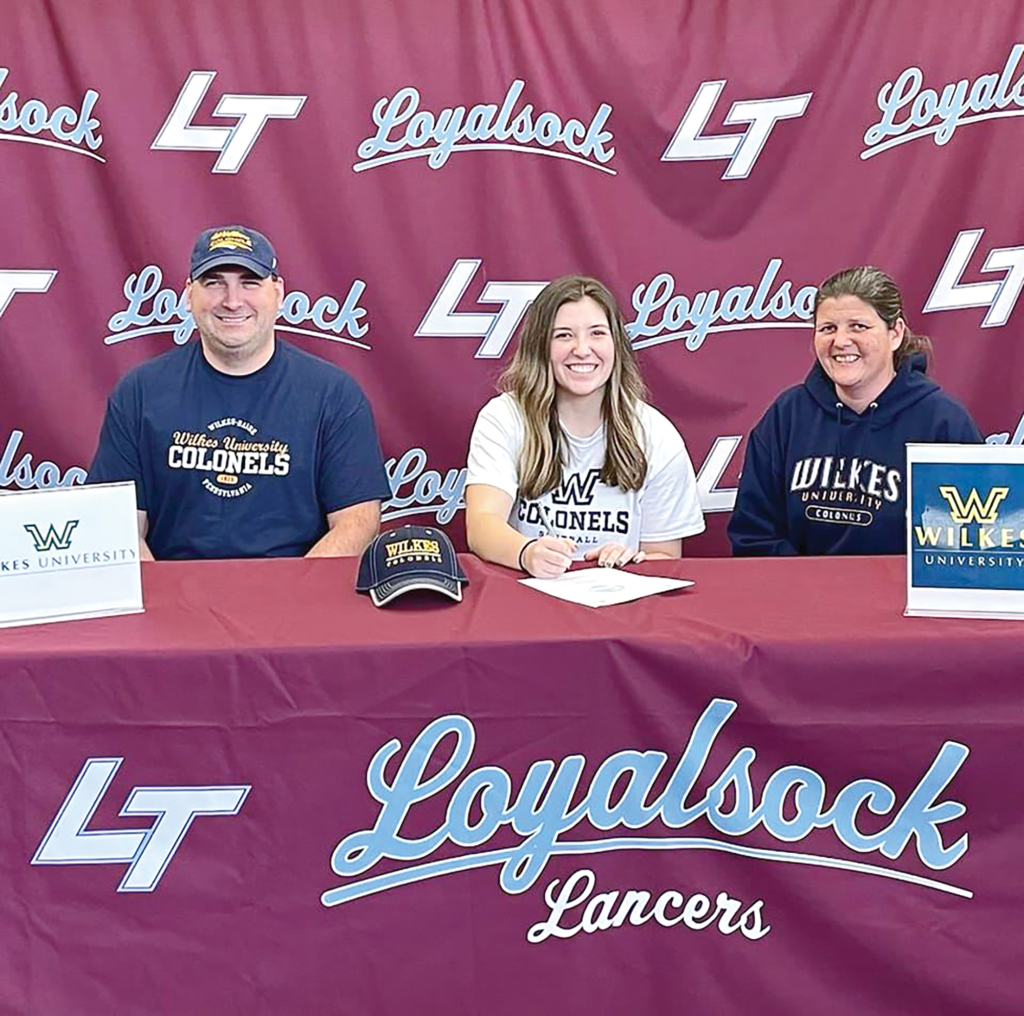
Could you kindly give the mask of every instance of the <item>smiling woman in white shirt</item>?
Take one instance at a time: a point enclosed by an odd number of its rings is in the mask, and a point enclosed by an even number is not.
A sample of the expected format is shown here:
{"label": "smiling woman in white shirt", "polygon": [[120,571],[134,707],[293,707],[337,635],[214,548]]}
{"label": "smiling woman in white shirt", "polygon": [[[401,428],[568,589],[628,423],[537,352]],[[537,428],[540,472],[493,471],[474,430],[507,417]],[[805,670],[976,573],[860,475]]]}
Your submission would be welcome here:
{"label": "smiling woman in white shirt", "polygon": [[622,316],[610,291],[596,279],[571,274],[553,281],[541,292],[528,311],[513,359],[497,383],[501,394],[486,404],[478,415],[470,443],[466,492],[467,535],[470,549],[480,557],[545,579],[559,576],[580,558],[605,566],[620,566],[650,558],[680,558],[683,539],[704,531],[693,468],[680,434],[667,418],[644,401],[645,390]]}

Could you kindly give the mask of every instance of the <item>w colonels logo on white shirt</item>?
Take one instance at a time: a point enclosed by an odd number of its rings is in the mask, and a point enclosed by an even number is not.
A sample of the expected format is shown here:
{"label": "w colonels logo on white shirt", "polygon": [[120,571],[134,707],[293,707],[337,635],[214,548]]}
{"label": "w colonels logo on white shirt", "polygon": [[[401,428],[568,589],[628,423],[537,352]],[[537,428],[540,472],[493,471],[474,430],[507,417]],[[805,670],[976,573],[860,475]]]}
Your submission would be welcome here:
{"label": "w colonels logo on white shirt", "polygon": [[211,172],[233,174],[240,170],[270,119],[295,119],[299,114],[307,97],[303,95],[244,94],[228,93],[222,94],[211,116],[235,120],[234,126],[212,126],[194,125],[193,121],[216,75],[217,71],[192,71],[186,80],[168,116],[151,145],[152,150],[202,151],[219,152]]}
{"label": "w colonels logo on white shirt", "polygon": [[[258,428],[247,421],[231,417],[212,422],[202,431],[176,430],[168,447],[166,463],[170,469],[195,471],[202,474],[202,486],[210,493],[223,498],[233,498],[245,495],[252,490],[257,477],[286,477],[290,470],[290,450],[287,442],[258,437]],[[239,430],[245,435],[240,437],[230,432]]]}
{"label": "w colonels logo on white shirt", "polygon": [[595,488],[600,478],[600,469],[591,469],[583,473],[573,473],[566,477],[561,485],[553,490],[551,494],[551,499],[554,505],[589,505],[593,502]]}
{"label": "w colonels logo on white shirt", "polygon": [[559,533],[572,533],[580,543],[593,542],[593,538],[588,539],[584,534],[592,532],[619,534],[625,536],[630,531],[630,511],[596,503],[601,473],[601,469],[593,468],[568,474],[560,485],[550,492],[551,510],[545,514],[537,501],[519,500],[518,515],[520,522],[547,530],[549,521]]}

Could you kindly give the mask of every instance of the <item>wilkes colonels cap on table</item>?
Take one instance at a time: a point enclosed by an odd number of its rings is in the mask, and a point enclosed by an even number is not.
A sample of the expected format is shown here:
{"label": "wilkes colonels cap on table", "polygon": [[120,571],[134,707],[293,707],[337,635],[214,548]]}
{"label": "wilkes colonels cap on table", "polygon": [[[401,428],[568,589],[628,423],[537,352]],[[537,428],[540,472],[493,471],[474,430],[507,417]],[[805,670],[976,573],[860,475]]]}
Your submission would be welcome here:
{"label": "wilkes colonels cap on table", "polygon": [[462,586],[468,583],[449,538],[440,529],[411,525],[407,525],[378,534],[362,556],[356,586],[357,591],[369,594],[376,607],[383,607],[397,597],[412,590],[424,590],[440,593],[456,601],[462,600]]}

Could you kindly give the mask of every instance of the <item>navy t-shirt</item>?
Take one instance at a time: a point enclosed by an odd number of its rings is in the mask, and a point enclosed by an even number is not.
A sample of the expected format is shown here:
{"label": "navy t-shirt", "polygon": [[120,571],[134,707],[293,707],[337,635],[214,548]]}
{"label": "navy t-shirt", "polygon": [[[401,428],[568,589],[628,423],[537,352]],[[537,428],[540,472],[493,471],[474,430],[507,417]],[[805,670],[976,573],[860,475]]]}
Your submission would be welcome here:
{"label": "navy t-shirt", "polygon": [[278,340],[270,362],[253,374],[235,377],[216,370],[205,359],[198,341],[145,362],[122,379],[109,398],[98,448],[87,479],[92,483],[135,480],[138,507],[149,515],[147,541],[156,559],[301,556],[327,532],[326,514],[355,504],[391,496],[370,406],[358,384],[338,367]]}

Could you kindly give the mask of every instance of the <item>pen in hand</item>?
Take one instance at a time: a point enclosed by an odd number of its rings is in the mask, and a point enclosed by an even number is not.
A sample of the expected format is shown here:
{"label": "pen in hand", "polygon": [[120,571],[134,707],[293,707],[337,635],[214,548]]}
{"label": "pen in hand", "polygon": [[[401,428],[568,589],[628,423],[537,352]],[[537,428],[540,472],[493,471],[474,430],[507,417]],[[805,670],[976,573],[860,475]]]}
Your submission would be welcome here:
{"label": "pen in hand", "polygon": [[559,536],[552,521],[550,511],[546,505],[538,500],[537,504],[542,520],[543,526],[546,531],[546,535]]}
{"label": "pen in hand", "polygon": [[[555,536],[560,538],[553,525],[548,507],[541,502],[537,502],[540,513],[545,527],[549,535]],[[615,560],[610,562],[604,562],[600,563],[600,567],[615,567],[617,563]],[[575,552],[575,543],[573,547]]]}
{"label": "pen in hand", "polygon": [[577,548],[575,542],[569,538],[560,534],[552,519],[551,512],[548,506],[538,501],[536,502],[542,521],[545,536],[549,536],[565,545],[567,549],[564,553],[568,557],[575,553]]}

